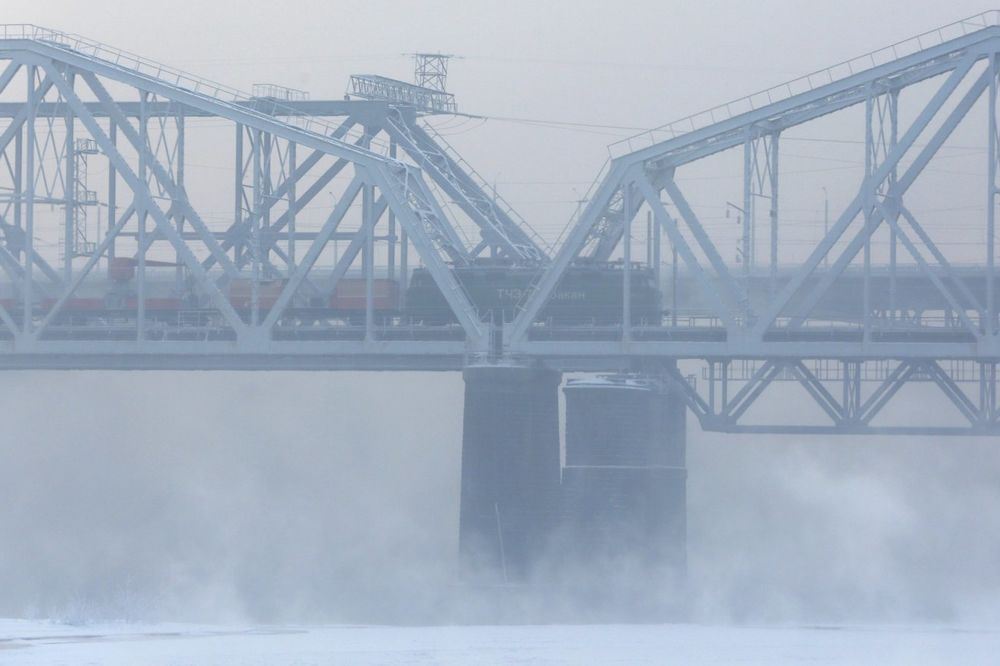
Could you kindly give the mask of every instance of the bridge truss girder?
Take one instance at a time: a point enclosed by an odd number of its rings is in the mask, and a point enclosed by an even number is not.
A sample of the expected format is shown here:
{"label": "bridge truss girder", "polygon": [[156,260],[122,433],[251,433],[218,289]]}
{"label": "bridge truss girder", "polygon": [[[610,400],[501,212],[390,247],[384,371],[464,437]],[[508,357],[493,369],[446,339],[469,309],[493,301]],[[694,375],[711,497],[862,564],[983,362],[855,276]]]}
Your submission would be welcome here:
{"label": "bridge truss girder", "polygon": [[[772,434],[867,434],[893,435],[987,436],[1000,434],[1000,407],[997,400],[997,361],[971,362],[977,369],[971,377],[956,371],[969,364],[948,364],[939,360],[919,359],[893,361],[831,360],[815,362],[814,368],[804,359],[778,358],[752,362],[750,375],[733,379],[729,368],[737,361],[709,359],[701,380],[706,385],[699,388],[697,379],[680,377],[676,372],[673,377],[683,389],[686,400],[703,429],[717,432]],[[919,385],[938,388],[937,398],[955,409],[954,425],[896,424],[878,420],[893,403],[902,400],[900,393],[904,388]],[[784,415],[789,418],[780,423],[773,422],[754,423],[748,412],[762,395],[779,382],[794,383],[801,387],[800,397],[808,398],[821,409],[829,423],[818,424],[794,411]],[[885,369],[876,376],[865,367],[873,363]],[[815,366],[838,371],[820,376]],[[934,414],[935,420],[944,420],[945,414]],[[962,386],[972,386],[971,392]]]}
{"label": "bridge truss girder", "polygon": [[[255,104],[231,102],[200,91],[211,84],[189,80],[185,87],[122,63],[127,60],[92,56],[59,32],[43,41],[34,33],[0,42],[0,60],[8,63],[0,76],[0,94],[21,78],[27,82],[26,96],[0,134],[0,172],[12,179],[11,193],[4,210],[0,266],[16,292],[17,312],[0,303],[0,320],[9,335],[8,352],[37,354],[69,344],[51,339],[50,327],[102,260],[114,260],[120,240],[135,242],[135,347],[140,350],[149,345],[145,288],[148,250],[166,243],[174,253],[178,283],[206,296],[229,332],[233,352],[270,352],[283,346],[273,338],[274,328],[301,287],[328,296],[359,255],[366,283],[364,332],[358,342],[366,349],[423,351],[421,344],[380,340],[373,319],[374,247],[376,228],[385,228],[386,218],[399,225],[438,285],[462,328],[463,338],[446,349],[474,352],[486,343],[484,329],[468,298],[447,265],[468,262],[469,252],[459,243],[418,169],[339,140],[344,131],[295,118],[279,119],[281,111],[262,112]],[[60,271],[43,259],[35,247],[34,215],[39,202],[65,206],[68,231],[75,202],[72,172],[74,140],[82,135],[95,141],[108,165],[108,230],[81,266],[68,251]],[[234,220],[224,232],[211,229],[189,196],[184,181],[186,135],[184,108],[233,124],[237,138]],[[319,195],[328,183],[345,169],[353,171],[351,182],[333,205],[321,229],[314,234],[295,231],[296,212]],[[311,273],[316,261],[334,239],[349,240],[349,250],[321,282]],[[237,280],[250,284],[249,313],[237,313],[226,291]],[[260,285],[277,277],[284,281],[275,303],[261,308]],[[140,100],[124,109],[110,94],[108,85],[132,91]],[[362,219],[356,230],[338,231],[358,198]],[[325,353],[351,353],[359,344],[328,342]],[[63,121],[66,139],[58,143],[52,126]],[[102,344],[83,342],[78,348],[94,350]],[[36,306],[43,297],[48,303],[40,313]],[[298,163],[296,152],[311,151]],[[57,178],[46,177],[54,167]]]}
{"label": "bridge truss girder", "polygon": [[[769,383],[769,373],[798,368],[804,358],[825,358],[842,364],[896,358],[913,371],[893,379],[882,392],[890,397],[915,377],[941,385],[943,394],[965,414],[970,426],[947,430],[971,434],[1000,433],[990,396],[996,393],[995,381],[982,391],[986,401],[974,407],[956,394],[940,366],[948,358],[993,364],[1000,360],[1000,342],[996,320],[994,248],[998,144],[996,98],[1000,30],[995,17],[990,24],[887,63],[874,66],[716,121],[612,159],[554,259],[503,334],[508,352],[536,357],[605,355],[632,359],[635,364],[656,357],[699,358],[710,364],[739,359],[767,360],[769,370],[753,380],[739,397],[750,405]],[[777,282],[779,220],[779,137],[789,129],[856,105],[864,105],[865,174],[853,198],[809,255],[782,285]],[[973,293],[919,219],[903,202],[907,192],[976,102],[988,96],[990,189],[983,235],[990,249],[983,271],[989,294],[985,300]],[[633,217],[644,208],[648,210],[701,294],[707,323],[637,325],[629,315]],[[556,342],[539,315],[570,266],[580,261],[611,258],[613,249],[619,250],[624,273],[621,324],[587,340]],[[741,246],[743,271],[734,270],[724,260],[686,196],[676,175],[687,165],[717,153],[743,147],[743,235]],[[914,264],[926,286],[945,301],[954,320],[946,330],[912,331],[911,323],[893,320],[898,253]],[[834,395],[803,374],[803,384],[833,420],[816,432],[880,432],[851,400],[828,398]],[[770,235],[768,299],[756,304],[750,302],[751,235],[757,206],[766,203]],[[830,295],[849,266],[859,265],[863,278],[854,321],[838,328],[820,317],[817,306]],[[887,317],[874,317],[872,239],[880,229],[890,237],[890,311]],[[900,127],[900,93],[923,81],[936,88],[906,127]],[[707,429],[746,429],[726,411],[706,410],[704,398],[691,397],[691,404]],[[784,425],[753,426],[757,432],[785,432]],[[813,431],[795,425],[793,432]]]}

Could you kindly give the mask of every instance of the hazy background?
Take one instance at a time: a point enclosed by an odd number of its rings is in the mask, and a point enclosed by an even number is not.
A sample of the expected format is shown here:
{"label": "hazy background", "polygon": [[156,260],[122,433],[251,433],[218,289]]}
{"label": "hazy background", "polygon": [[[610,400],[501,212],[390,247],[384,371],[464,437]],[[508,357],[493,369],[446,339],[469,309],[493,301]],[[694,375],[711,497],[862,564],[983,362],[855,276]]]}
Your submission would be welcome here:
{"label": "hazy background", "polygon": [[[432,617],[447,598],[456,545],[462,387],[459,375],[291,373],[12,373],[0,374],[4,429],[0,444],[0,614],[76,617],[106,613],[194,619],[402,621]],[[561,228],[606,155],[605,144],[638,128],[653,126],[986,9],[973,2],[547,2],[376,2],[194,3],[49,2],[8,0],[2,9],[5,22],[31,22],[80,33],[242,88],[269,81],[309,90],[314,98],[341,96],[350,73],[379,73],[409,79],[412,64],[402,53],[433,49],[457,54],[449,84],[464,111],[526,121],[456,121],[449,136],[540,230]],[[991,439],[737,437],[702,433],[692,421],[689,431],[690,559],[697,617],[708,620],[843,621],[987,620],[1000,618],[995,602],[1000,592],[1000,447]],[[899,418],[917,417],[931,402],[918,389],[905,394]],[[780,387],[764,409],[786,407],[790,389]]]}

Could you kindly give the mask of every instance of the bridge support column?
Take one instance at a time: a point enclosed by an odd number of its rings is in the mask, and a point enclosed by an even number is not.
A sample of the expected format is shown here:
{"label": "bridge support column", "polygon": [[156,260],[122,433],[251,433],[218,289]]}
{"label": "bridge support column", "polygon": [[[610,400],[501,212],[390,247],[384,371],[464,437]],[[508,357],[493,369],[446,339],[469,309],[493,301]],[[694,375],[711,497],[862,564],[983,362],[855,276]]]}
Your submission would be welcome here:
{"label": "bridge support column", "polygon": [[677,591],[686,571],[686,404],[670,381],[641,375],[628,374],[570,381],[566,387],[566,463],[562,475],[563,512],[569,559],[588,572],[584,584],[595,587],[609,599],[631,599],[629,610],[676,608],[679,601]]}
{"label": "bridge support column", "polygon": [[513,582],[526,579],[546,543],[558,505],[560,458],[558,410],[558,389],[561,373],[540,367],[513,367],[484,366],[465,368],[465,394],[459,538],[460,557],[464,573],[470,577]]}

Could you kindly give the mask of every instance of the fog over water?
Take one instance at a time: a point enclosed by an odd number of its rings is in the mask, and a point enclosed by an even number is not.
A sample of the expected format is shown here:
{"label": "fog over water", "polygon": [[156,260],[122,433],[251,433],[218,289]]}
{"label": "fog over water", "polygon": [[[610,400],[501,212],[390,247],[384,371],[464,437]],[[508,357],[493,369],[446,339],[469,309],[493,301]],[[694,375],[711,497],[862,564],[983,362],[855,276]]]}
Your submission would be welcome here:
{"label": "fog over water", "polygon": [[[459,373],[8,372],[0,374],[3,434],[0,438],[0,616],[278,622],[423,622],[460,620],[476,599],[455,587],[463,384]],[[619,127],[649,127],[983,10],[975,2],[768,2],[500,3],[428,2],[171,3],[170,11],[144,3],[7,0],[4,21],[27,21],[87,35],[243,88],[267,80],[312,90],[314,98],[340,98],[349,73],[368,71],[408,79],[411,64],[398,54],[419,49],[457,52],[450,83],[463,109],[503,117],[553,118]],[[703,432],[688,418],[688,516],[691,618],[709,622],[996,622],[1000,617],[1000,444],[995,438],[735,436]],[[606,144],[629,132],[594,129],[579,131],[490,121],[450,138],[547,238],[557,235],[606,155]],[[925,422],[942,401],[920,387],[899,394],[896,422]],[[782,384],[760,407],[781,414],[801,396]],[[213,165],[192,165],[192,188],[210,188]],[[831,195],[857,185],[829,177]],[[817,183],[808,215],[817,223]]]}
{"label": "fog over water", "polygon": [[[0,535],[0,614],[62,617],[210,620],[419,622],[462,619],[454,580],[461,429],[462,379],[453,374],[253,373],[15,373],[0,376],[6,435],[0,442]],[[689,426],[689,554],[694,617],[707,621],[980,621],[995,619],[1000,573],[997,569],[1000,453],[990,439],[874,439],[730,437],[703,433]]]}

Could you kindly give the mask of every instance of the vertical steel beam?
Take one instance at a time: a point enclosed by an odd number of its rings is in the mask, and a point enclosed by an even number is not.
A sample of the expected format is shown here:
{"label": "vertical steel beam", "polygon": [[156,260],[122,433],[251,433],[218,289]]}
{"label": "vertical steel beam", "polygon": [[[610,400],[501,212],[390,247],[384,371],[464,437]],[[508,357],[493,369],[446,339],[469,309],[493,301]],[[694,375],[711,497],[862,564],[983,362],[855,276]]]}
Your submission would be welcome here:
{"label": "vertical steel beam", "polygon": [[23,189],[23,128],[18,128],[15,138],[15,154],[14,177],[13,189],[14,199],[13,217],[15,227],[21,229],[23,203],[22,199]]}
{"label": "vertical steel beam", "polygon": [[[178,187],[185,192],[186,128],[183,106],[177,111],[176,122],[177,131],[176,148],[176,179]],[[177,265],[175,271],[176,290],[179,295],[183,288],[183,263],[179,251],[175,250],[175,261]],[[185,216],[183,210],[177,210],[175,216],[178,234],[183,238],[185,222]]]}
{"label": "vertical steel beam", "polygon": [[845,421],[850,424],[857,423],[861,412],[861,361],[842,361],[843,398],[841,403]]}
{"label": "vertical steel beam", "polygon": [[633,217],[631,207],[633,183],[626,181],[623,185],[622,191],[623,205],[623,219],[622,223],[624,245],[623,250],[623,292],[622,329],[623,341],[628,342],[631,338],[631,268],[632,258],[631,253],[632,239],[631,226]]}
{"label": "vertical steel beam", "polygon": [[[108,159],[108,223],[109,233],[117,218],[117,171],[114,162]],[[109,139],[112,146],[117,150],[117,125],[113,119],[109,119]],[[110,271],[111,262],[116,256],[117,242],[117,233],[109,245],[107,254],[108,258],[108,270]]]}
{"label": "vertical steel beam", "polygon": [[980,409],[985,426],[996,421],[998,417],[997,374],[997,361],[986,361],[979,364],[980,404]]}
{"label": "vertical steel beam", "polygon": [[[244,126],[240,123],[235,123],[235,130],[234,208],[233,232],[238,238],[242,236],[244,220],[243,206],[244,196],[243,187],[245,170],[244,155]],[[242,240],[233,241],[234,261],[239,266],[243,244]]]}
{"label": "vertical steel beam", "polygon": [[[790,281],[783,285],[781,291],[758,320],[754,328],[754,335],[760,338],[788,306],[792,298],[815,272],[850,226],[864,206],[866,188],[863,186],[838,219],[825,237]],[[948,77],[908,128],[896,147],[876,172],[874,180],[881,182],[898,163],[965,78],[976,61],[975,56],[968,56]],[[954,109],[949,112],[942,125],[908,168],[895,190],[901,196],[924,167],[929,157],[935,153],[986,88],[988,82],[984,75],[979,76]],[[797,324],[804,320],[816,302],[860,250],[859,241],[855,237],[831,268],[827,270],[817,286],[805,300],[793,322]]]}
{"label": "vertical steel beam", "polygon": [[653,261],[652,252],[653,254],[652,240],[653,230],[652,215],[651,211],[647,211],[646,220],[645,248],[646,252],[645,261],[645,265],[651,269],[653,266]]}
{"label": "vertical steel beam", "polygon": [[873,231],[874,203],[875,195],[873,174],[877,164],[874,158],[875,145],[873,134],[873,118],[875,102],[874,92],[869,88],[865,103],[865,163],[863,220],[865,231],[865,238],[863,248],[863,284],[862,307],[863,338],[865,342],[870,341],[871,331],[871,238]]}
{"label": "vertical steel beam", "polygon": [[997,313],[995,287],[996,274],[995,269],[996,224],[998,141],[997,104],[998,100],[998,54],[994,53],[989,56],[990,83],[988,97],[988,172],[986,218],[986,326],[984,327],[986,334],[992,336],[997,335]]}
{"label": "vertical steel beam", "polygon": [[[164,212],[157,204],[150,190],[149,182],[139,178],[122,154],[111,142],[87,107],[74,92],[56,80],[69,104],[73,106],[80,121],[109,158],[115,162],[117,169],[137,200],[134,205],[142,208],[152,216],[159,232],[175,247],[181,249],[184,262],[239,338],[246,338],[246,326],[233,309],[231,303],[207,274],[193,253],[184,242]],[[112,115],[123,131],[132,149],[149,154],[135,130],[114,105],[109,95],[96,77],[84,71],[83,75],[89,86],[98,97],[105,111]],[[218,258],[220,250],[212,237],[201,236],[211,250]],[[48,65],[44,65],[50,77],[55,73]],[[199,226],[204,223],[193,214],[192,222],[197,221]],[[169,183],[169,178],[160,178],[161,184]],[[158,166],[154,161],[153,168]]]}
{"label": "vertical steel beam", "polygon": [[649,221],[652,226],[652,243],[653,247],[652,254],[652,260],[654,271],[654,278],[657,290],[662,290],[662,265],[661,256],[662,250],[660,225],[654,223],[651,209],[648,213]]}
{"label": "vertical steel beam", "polygon": [[270,247],[263,242],[270,225],[271,208],[275,202],[273,196],[273,163],[274,151],[280,149],[272,134],[266,132],[262,135],[261,154],[261,174],[262,192],[260,198],[260,207],[256,213],[257,221],[256,225],[255,250],[257,256],[259,279],[266,279],[268,268],[272,267]]}
{"label": "vertical steel beam", "polygon": [[27,180],[26,184],[25,233],[24,247],[25,251],[25,268],[23,313],[22,328],[25,335],[30,336],[32,328],[33,298],[34,239],[35,164],[36,142],[35,122],[38,99],[36,99],[36,65],[30,64],[26,67],[27,75],[27,103],[28,107],[26,123],[27,131],[26,144],[26,164]]}
{"label": "vertical steel beam", "polygon": [[[136,330],[137,340],[141,342],[145,337],[146,266],[146,225],[148,214],[146,206],[142,205],[138,211],[137,287],[136,294],[137,305],[136,320]],[[149,185],[147,158],[149,141],[148,134],[148,93],[140,90],[139,133],[141,148],[138,157],[138,177],[145,188]]]}
{"label": "vertical steel beam", "polygon": [[295,209],[297,190],[297,155],[296,150],[297,144],[291,141],[288,148],[289,174],[289,183],[287,189],[287,207],[290,214],[288,225],[289,232],[287,245],[288,251],[288,274],[290,275],[295,268],[296,260],[296,219]]}
{"label": "vertical steel beam", "polygon": [[770,147],[769,156],[770,160],[768,165],[770,204],[769,212],[770,224],[770,265],[769,288],[769,299],[773,298],[777,290],[777,280],[779,252],[778,242],[779,238],[779,222],[778,218],[779,192],[778,162],[779,152],[779,132],[771,133],[769,143]]}
{"label": "vertical steel beam", "polygon": [[[322,253],[363,187],[363,181],[357,174],[348,186],[327,218],[324,224],[296,267],[291,273],[288,282],[264,319],[262,327],[269,335],[273,327],[300,286]],[[331,291],[336,288],[336,283],[339,277],[335,269],[332,281]],[[346,272],[348,260],[342,268]]]}
{"label": "vertical steel beam", "polygon": [[362,261],[365,284],[365,341],[374,341],[374,319],[373,296],[375,252],[374,254],[374,187],[369,183],[365,183],[362,193],[362,212],[365,238],[363,248]]}
{"label": "vertical steel beam", "polygon": [[[708,403],[710,411],[713,415],[717,415],[721,411],[716,408],[716,382],[715,378],[716,366],[716,361],[713,359],[707,359],[708,369],[709,392]],[[727,406],[723,403],[723,412]]]}
{"label": "vertical steel beam", "polygon": [[754,157],[753,153],[754,147],[754,138],[752,134],[752,128],[748,128],[744,146],[743,200],[742,255],[744,282],[744,289],[749,302],[750,284],[753,260],[752,233],[753,215],[752,211],[753,199]]}
{"label": "vertical steel beam", "polygon": [[263,155],[263,134],[258,128],[252,131],[252,203],[249,218],[249,242],[251,265],[251,281],[250,285],[251,301],[250,325],[255,328],[259,322],[259,287],[261,263],[259,233],[264,196],[264,181],[262,171]]}
{"label": "vertical steel beam", "polygon": [[671,239],[671,270],[672,274],[671,293],[671,326],[676,328],[678,323],[678,314],[677,310],[678,306],[678,254],[677,247]]}
{"label": "vertical steel beam", "polygon": [[[75,233],[76,183],[77,177],[75,168],[74,117],[72,110],[67,106],[65,118],[65,172],[63,181],[65,204],[64,231],[64,254],[63,279],[67,284],[72,280],[73,260],[76,251],[75,244]],[[75,78],[72,72],[67,72],[65,76],[68,85],[72,88],[75,82]]]}
{"label": "vertical steel beam", "polygon": [[409,272],[408,267],[409,242],[406,229],[400,226],[400,247],[399,270],[400,274],[399,287],[399,300],[401,309],[406,305],[406,295],[408,287]]}
{"label": "vertical steel beam", "polygon": [[[387,261],[387,278],[391,281],[395,281],[397,240],[396,239],[396,224],[395,213],[390,209],[388,213],[387,228],[387,252],[388,256]],[[394,138],[390,137],[389,155],[394,161],[397,157],[397,145]]]}
{"label": "vertical steel beam", "polygon": [[[898,240],[896,227],[892,225],[890,231],[889,286],[889,301],[890,319],[894,320],[897,306],[897,254]],[[899,89],[894,89],[889,92],[890,115],[890,138],[888,154],[894,152],[898,143],[898,111]],[[898,167],[894,165],[888,176],[888,192],[895,191],[897,181]]]}

